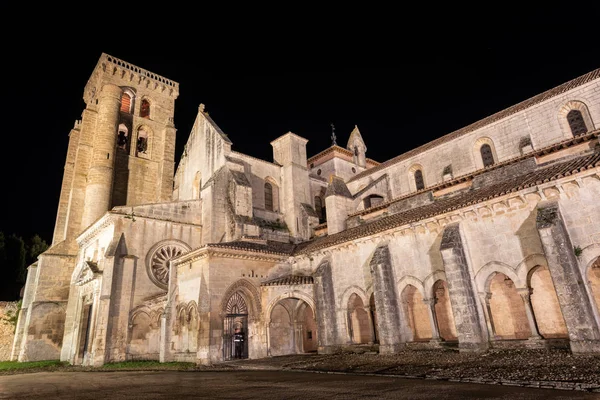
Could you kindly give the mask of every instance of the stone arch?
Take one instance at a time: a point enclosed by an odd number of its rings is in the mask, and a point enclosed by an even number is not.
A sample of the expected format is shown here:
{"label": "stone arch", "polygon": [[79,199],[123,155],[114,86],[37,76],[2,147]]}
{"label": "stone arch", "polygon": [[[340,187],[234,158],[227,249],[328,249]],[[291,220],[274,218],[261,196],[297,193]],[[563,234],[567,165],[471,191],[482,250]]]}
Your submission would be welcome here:
{"label": "stone arch", "polygon": [[257,288],[247,279],[240,279],[229,286],[223,295],[220,310],[221,308],[221,316],[224,317],[227,313],[227,305],[229,300],[236,292],[240,293],[246,302],[248,308],[249,318],[251,320],[259,320],[262,312],[260,298],[260,294]]}
{"label": "stone arch", "polygon": [[577,100],[571,100],[566,103],[560,107],[557,114],[560,126],[562,131],[565,138],[573,137],[574,136],[572,132],[571,127],[568,121],[567,117],[570,112],[574,110],[580,112],[587,129],[587,133],[595,129],[593,121],[590,114],[587,105],[583,101]]}
{"label": "stone arch", "polygon": [[348,334],[352,343],[362,344],[365,343],[373,342],[372,331],[372,325],[371,318],[369,314],[369,303],[364,300],[362,296],[353,291],[345,304],[347,309],[347,314]]}
{"label": "stone arch", "polygon": [[515,270],[516,273],[520,281],[526,283],[526,286],[529,287],[530,277],[533,269],[541,265],[547,265],[547,261],[545,255],[537,253],[538,254],[532,254],[524,258],[518,265]]}
{"label": "stone arch", "polygon": [[481,151],[482,146],[487,145],[489,146],[492,153],[493,159],[495,164],[499,162],[494,143],[492,139],[488,137],[479,137],[475,142],[473,146],[472,153],[473,159],[477,170],[485,168],[484,167]]}
{"label": "stone arch", "polygon": [[420,293],[423,298],[428,298],[423,284],[420,280],[415,277],[410,275],[406,275],[400,279],[397,284],[398,293],[402,293],[406,286],[411,285],[417,289]]}
{"label": "stone arch", "polygon": [[502,273],[509,277],[515,284],[516,288],[526,288],[525,282],[522,281],[512,268],[508,265],[500,262],[492,261],[480,268],[475,277],[475,282],[478,292],[482,292],[489,293],[489,285],[495,274]]}
{"label": "stone arch", "polygon": [[155,323],[155,312],[151,311],[148,307],[139,307],[131,314],[129,328],[129,337],[127,341],[127,355],[129,359],[140,360],[158,360],[159,356],[160,336],[160,326]]}
{"label": "stone arch", "polygon": [[[584,278],[585,286],[589,296],[591,305],[596,315],[600,314],[600,254],[585,264],[585,276]],[[586,247],[580,257],[583,258],[583,254],[588,250],[588,255],[592,253],[592,250],[598,250],[599,245],[593,245]]]}
{"label": "stone arch", "polygon": [[409,284],[407,280],[403,288],[399,291],[404,312],[408,320],[408,324],[412,334],[412,341],[432,340],[432,329],[429,317],[428,305],[424,303],[423,290],[418,288],[412,284],[413,280]]}
{"label": "stone arch", "polygon": [[427,186],[427,182],[425,176],[424,169],[422,165],[418,163],[414,163],[409,167],[408,172],[408,176],[409,186],[412,192],[413,191],[421,190],[422,189],[417,187],[416,179],[415,175],[417,171],[421,171],[421,175],[423,184],[423,187],[426,188]]}
{"label": "stone arch", "polygon": [[486,290],[489,298],[487,306],[494,331],[495,337],[500,340],[513,339],[526,339],[532,336],[532,333],[526,313],[525,305],[514,281],[511,277],[501,272],[494,271],[489,277],[486,283]]}
{"label": "stone arch", "polygon": [[434,288],[435,283],[439,280],[443,280],[443,281],[447,282],[445,271],[441,270],[436,270],[427,276],[423,281],[424,297],[430,299],[435,297]]}
{"label": "stone arch", "polygon": [[131,310],[129,320],[129,325],[132,325],[134,321],[138,314],[143,312],[149,315],[149,317],[152,311],[147,305],[141,305]]}
{"label": "stone arch", "polygon": [[147,253],[145,261],[147,274],[149,278],[154,284],[160,288],[167,290],[169,279],[169,265],[171,260],[190,251],[191,247],[186,243],[180,240],[174,239],[168,239],[156,243]]}
{"label": "stone arch", "polygon": [[546,264],[539,264],[529,269],[527,277],[527,284],[530,289],[529,293],[531,305],[537,326],[538,332],[543,338],[566,338],[568,334],[565,322],[549,269]]}
{"label": "stone arch", "polygon": [[295,290],[290,292],[285,292],[272,300],[268,305],[266,309],[265,315],[267,319],[267,323],[269,321],[272,310],[275,305],[282,300],[288,298],[296,298],[301,300],[308,304],[314,311],[315,309],[315,303],[312,297],[308,294]]}
{"label": "stone arch", "polygon": [[354,292],[359,296],[366,306],[369,302],[369,298],[366,293],[363,289],[356,285],[351,285],[345,289],[343,293],[339,297],[339,303],[342,307],[348,304],[348,301]]}
{"label": "stone arch", "polygon": [[588,276],[590,270],[594,264],[594,262],[600,255],[600,243],[594,243],[589,245],[582,249],[581,255],[578,258],[580,265],[583,266],[583,270],[584,276]]}
{"label": "stone arch", "polygon": [[309,351],[316,351],[317,347],[317,326],[315,304],[312,298],[309,294],[294,290],[281,294],[271,301],[266,308],[268,350],[270,355],[278,355],[302,353]]}
{"label": "stone arch", "polygon": [[132,114],[135,104],[135,89],[126,86],[121,88],[122,90],[120,111],[128,114]]}

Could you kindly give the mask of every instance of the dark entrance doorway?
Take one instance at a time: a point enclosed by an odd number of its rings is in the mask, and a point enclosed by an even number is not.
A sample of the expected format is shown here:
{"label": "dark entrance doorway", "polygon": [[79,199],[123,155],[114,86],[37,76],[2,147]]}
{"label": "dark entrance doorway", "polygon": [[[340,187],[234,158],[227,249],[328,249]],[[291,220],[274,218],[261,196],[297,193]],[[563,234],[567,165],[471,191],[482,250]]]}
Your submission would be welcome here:
{"label": "dark entrance doorway", "polygon": [[231,360],[236,358],[236,345],[234,341],[235,337],[236,329],[243,335],[243,341],[241,347],[241,358],[248,358],[248,313],[246,303],[241,295],[237,292],[232,295],[227,304],[226,311],[226,315],[224,319],[223,332],[223,360]]}
{"label": "dark entrance doorway", "polygon": [[80,327],[79,350],[79,362],[83,363],[85,356],[89,351],[89,340],[91,324],[92,312],[92,303],[83,306],[83,310],[81,318]]}

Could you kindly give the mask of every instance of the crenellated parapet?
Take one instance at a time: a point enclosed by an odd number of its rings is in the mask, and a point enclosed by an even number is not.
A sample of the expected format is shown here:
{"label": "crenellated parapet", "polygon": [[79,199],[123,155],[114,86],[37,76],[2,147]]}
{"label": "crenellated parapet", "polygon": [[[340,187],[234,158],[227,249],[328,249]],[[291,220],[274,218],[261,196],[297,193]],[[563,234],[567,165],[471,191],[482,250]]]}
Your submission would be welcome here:
{"label": "crenellated parapet", "polygon": [[123,81],[123,86],[127,85],[142,86],[145,88],[176,99],[179,94],[179,83],[171,80],[110,55],[103,52],[91,77],[86,86],[84,93],[84,100],[89,103],[95,96],[95,78],[100,73],[108,74],[115,77]]}

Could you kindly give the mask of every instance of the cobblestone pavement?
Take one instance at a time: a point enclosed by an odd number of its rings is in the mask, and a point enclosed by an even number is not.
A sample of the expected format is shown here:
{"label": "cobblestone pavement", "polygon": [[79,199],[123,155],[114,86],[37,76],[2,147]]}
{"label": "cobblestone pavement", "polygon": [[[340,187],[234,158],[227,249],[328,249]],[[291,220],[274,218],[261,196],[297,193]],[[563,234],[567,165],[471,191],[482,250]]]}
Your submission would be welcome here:
{"label": "cobblestone pavement", "polygon": [[391,375],[413,378],[531,387],[600,392],[600,356],[575,356],[567,350],[531,350],[527,349],[491,350],[484,353],[460,353],[454,350],[416,350],[408,349],[394,355],[382,355],[370,353],[357,354],[348,352],[334,355],[293,355],[251,360],[238,360],[221,363],[234,368],[255,369],[302,370],[307,371]]}

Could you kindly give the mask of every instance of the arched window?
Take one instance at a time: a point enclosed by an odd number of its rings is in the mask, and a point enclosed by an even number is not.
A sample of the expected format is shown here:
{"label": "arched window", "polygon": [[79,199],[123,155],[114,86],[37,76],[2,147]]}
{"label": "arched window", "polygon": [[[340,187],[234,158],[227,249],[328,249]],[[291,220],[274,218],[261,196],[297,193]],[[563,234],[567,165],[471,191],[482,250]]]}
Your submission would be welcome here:
{"label": "arched window", "polygon": [[137,153],[138,155],[141,153],[145,154],[147,153],[148,145],[148,133],[144,130],[139,130],[138,135],[136,146]]}
{"label": "arched window", "polygon": [[147,118],[149,119],[150,117],[150,104],[148,100],[144,99],[143,99],[141,103],[140,113],[140,117]]}
{"label": "arched window", "polygon": [[414,172],[414,176],[416,188],[418,190],[424,189],[425,188],[422,171],[418,169]]}
{"label": "arched window", "polygon": [[357,146],[354,146],[354,154],[357,158],[359,155],[359,151]]}
{"label": "arched window", "polygon": [[494,164],[494,159],[491,147],[487,144],[483,144],[480,149],[481,156],[484,168],[490,166]]}
{"label": "arched window", "polygon": [[273,189],[272,185],[268,182],[266,182],[264,187],[265,203],[265,209],[271,211],[273,211]]}
{"label": "arched window", "polygon": [[567,115],[567,120],[573,136],[581,135],[587,133],[588,129],[587,128],[581,111],[575,109],[570,110]]}
{"label": "arched window", "polygon": [[121,105],[120,110],[121,112],[130,113],[131,111],[131,98],[129,94],[125,93],[123,93],[121,99]]}

